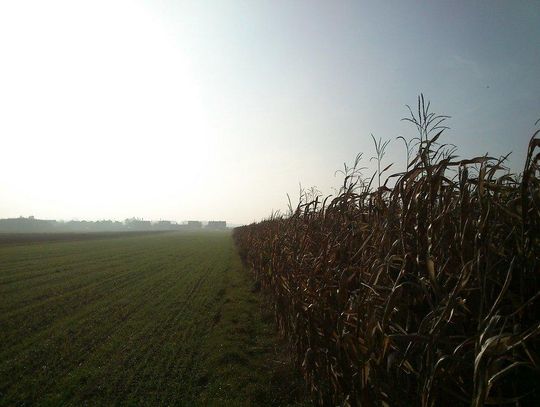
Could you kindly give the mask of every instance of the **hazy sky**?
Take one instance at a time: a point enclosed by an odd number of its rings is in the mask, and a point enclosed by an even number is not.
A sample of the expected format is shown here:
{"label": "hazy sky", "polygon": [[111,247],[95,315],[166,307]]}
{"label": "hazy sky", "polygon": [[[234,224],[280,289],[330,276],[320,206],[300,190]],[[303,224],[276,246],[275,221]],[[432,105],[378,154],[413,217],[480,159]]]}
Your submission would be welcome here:
{"label": "hazy sky", "polygon": [[[434,111],[452,116],[446,140],[458,145],[461,155],[502,154],[513,150],[511,165],[519,172],[535,121],[540,117],[540,1],[352,2],[326,1],[79,1],[0,1],[0,217],[29,216],[63,219],[122,219],[133,216],[149,219],[225,219],[236,224],[257,220],[287,206],[286,192],[296,197],[299,183],[330,193],[339,183],[333,172],[363,150],[367,159],[372,155],[370,133],[385,138],[414,135],[413,129],[400,120],[421,91],[431,100]],[[392,141],[386,160],[403,162],[403,145]]]}

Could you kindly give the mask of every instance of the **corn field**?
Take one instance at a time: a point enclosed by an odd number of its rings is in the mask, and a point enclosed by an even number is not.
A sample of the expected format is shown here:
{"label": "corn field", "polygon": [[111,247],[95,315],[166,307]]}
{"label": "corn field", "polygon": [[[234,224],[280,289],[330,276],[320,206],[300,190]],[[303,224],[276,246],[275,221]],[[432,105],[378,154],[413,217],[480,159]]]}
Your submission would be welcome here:
{"label": "corn field", "polygon": [[369,406],[469,406],[498,405],[517,406],[540,405],[540,324],[538,316],[540,289],[540,147],[539,130],[531,137],[523,174],[513,175],[505,167],[506,157],[497,158],[486,156],[465,159],[457,158],[454,146],[441,143],[447,117],[431,114],[429,105],[420,95],[417,109],[409,109],[410,117],[406,118],[418,130],[418,137],[405,143],[408,164],[405,171],[387,176],[388,167],[381,170],[386,143],[375,140],[377,171],[372,177],[362,177],[361,155],[351,167],[345,166],[343,183],[336,196],[323,198],[316,190],[304,191],[297,206],[287,214],[273,214],[268,220],[235,229],[234,236],[240,255],[273,307],[279,331],[287,338],[314,401],[318,405]]}

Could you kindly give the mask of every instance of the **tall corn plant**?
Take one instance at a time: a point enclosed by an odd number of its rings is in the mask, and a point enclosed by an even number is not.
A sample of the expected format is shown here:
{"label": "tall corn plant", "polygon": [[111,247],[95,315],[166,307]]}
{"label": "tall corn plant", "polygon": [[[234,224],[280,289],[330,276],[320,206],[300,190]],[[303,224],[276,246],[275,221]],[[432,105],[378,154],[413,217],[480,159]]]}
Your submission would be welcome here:
{"label": "tall corn plant", "polygon": [[342,171],[344,182],[336,197],[322,199],[318,193],[302,194],[300,202],[287,216],[274,216],[257,224],[235,229],[234,237],[244,262],[254,271],[274,310],[278,329],[288,338],[315,402],[321,405],[411,405],[430,406],[533,405],[538,401],[540,325],[538,321],[540,234],[539,141],[535,132],[530,142],[524,171],[521,177],[509,174],[504,167],[504,160],[485,156],[458,160],[452,145],[439,144],[447,117],[433,114],[421,94],[416,115],[409,107],[410,119],[420,134],[412,142],[417,150],[404,172],[391,176],[397,179],[392,188],[381,188],[381,162],[384,143],[374,140],[379,164],[377,170],[378,189],[372,191],[373,178],[364,180],[361,173],[361,155]]}

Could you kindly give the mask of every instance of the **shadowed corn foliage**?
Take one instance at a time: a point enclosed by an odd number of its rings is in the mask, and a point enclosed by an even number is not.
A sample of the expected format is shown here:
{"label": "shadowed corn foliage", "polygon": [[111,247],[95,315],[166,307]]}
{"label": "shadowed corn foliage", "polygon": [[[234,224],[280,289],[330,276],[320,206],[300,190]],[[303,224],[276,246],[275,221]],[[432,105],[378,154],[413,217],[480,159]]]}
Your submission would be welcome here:
{"label": "shadowed corn foliage", "polygon": [[315,402],[322,405],[453,406],[511,405],[515,406],[540,405],[540,325],[538,315],[540,291],[539,271],[540,257],[540,141],[535,133],[530,141],[524,173],[515,177],[503,167],[504,160],[487,156],[458,160],[452,146],[439,143],[446,117],[433,114],[421,95],[417,109],[407,120],[417,127],[420,136],[407,144],[407,171],[389,176],[381,186],[381,163],[385,145],[375,139],[378,171],[371,179],[362,179],[359,156],[352,167],[345,166],[343,185],[336,197],[321,198],[316,191],[304,192],[298,206],[287,215],[274,214],[269,220],[235,229],[234,237],[244,262],[253,270],[257,282],[268,295],[274,308],[278,328],[290,341]]}

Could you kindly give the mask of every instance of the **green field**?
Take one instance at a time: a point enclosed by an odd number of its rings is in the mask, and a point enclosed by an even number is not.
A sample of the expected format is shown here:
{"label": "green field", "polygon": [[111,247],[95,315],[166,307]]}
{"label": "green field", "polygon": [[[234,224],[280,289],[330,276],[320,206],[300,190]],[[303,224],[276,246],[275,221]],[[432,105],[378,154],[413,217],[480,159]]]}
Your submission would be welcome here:
{"label": "green field", "polygon": [[285,405],[295,402],[299,386],[275,336],[271,318],[264,311],[258,294],[252,292],[250,278],[242,268],[229,232],[143,234],[54,242],[30,240],[26,242],[4,240],[0,246],[0,405],[217,405]]}

